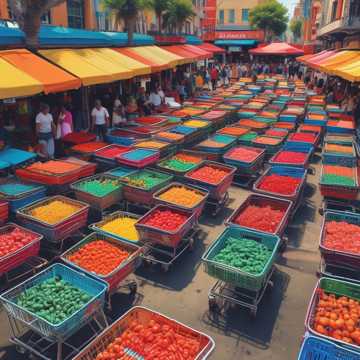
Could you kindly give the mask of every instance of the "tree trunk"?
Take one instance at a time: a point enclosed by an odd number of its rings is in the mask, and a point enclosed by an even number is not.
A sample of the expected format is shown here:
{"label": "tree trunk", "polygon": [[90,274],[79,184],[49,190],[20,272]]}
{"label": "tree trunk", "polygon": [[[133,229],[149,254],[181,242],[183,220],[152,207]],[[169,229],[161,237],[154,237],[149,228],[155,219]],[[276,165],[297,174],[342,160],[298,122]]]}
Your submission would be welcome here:
{"label": "tree trunk", "polygon": [[128,36],[128,45],[131,46],[133,45],[133,39],[134,31],[136,23],[136,18],[127,18],[126,21],[126,25]]}
{"label": "tree trunk", "polygon": [[160,34],[162,30],[162,14],[161,12],[156,14],[158,22],[158,30]]}
{"label": "tree trunk", "polygon": [[22,29],[25,34],[25,44],[26,48],[33,51],[38,49],[39,45],[38,34],[40,29],[42,13],[40,9],[36,8],[31,8],[30,6],[27,10],[24,15],[24,21]]}

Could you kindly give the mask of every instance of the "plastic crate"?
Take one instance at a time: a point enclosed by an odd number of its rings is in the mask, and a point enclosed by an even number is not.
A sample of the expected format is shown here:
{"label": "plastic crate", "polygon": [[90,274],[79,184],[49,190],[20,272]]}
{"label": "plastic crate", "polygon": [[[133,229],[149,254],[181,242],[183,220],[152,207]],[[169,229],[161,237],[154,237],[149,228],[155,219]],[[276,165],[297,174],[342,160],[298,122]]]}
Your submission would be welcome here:
{"label": "plastic crate", "polygon": [[[112,144],[95,151],[94,154],[94,160],[95,160],[101,163],[112,166],[112,165],[116,165],[116,157],[121,154],[127,152],[131,150],[131,147],[119,145],[117,144]],[[115,153],[111,155],[113,156],[109,156],[105,153],[108,151],[112,151],[111,150]]]}
{"label": "plastic crate", "polygon": [[[270,166],[278,165],[279,166],[298,167],[307,169],[309,167],[311,155],[312,155],[312,148],[306,149],[302,149],[294,147],[287,147],[285,142],[285,144],[282,149],[277,152],[269,161]],[[278,155],[283,151],[287,151],[303,153],[307,155],[302,163],[288,162],[279,162],[277,159]]]}
{"label": "plastic crate", "polygon": [[[253,187],[253,191],[257,193],[287,199],[291,201],[295,204],[299,198],[302,191],[303,191],[305,184],[307,171],[305,169],[292,167],[278,166],[272,166],[266,170],[264,174],[254,183]],[[294,193],[288,195],[267,191],[260,189],[261,184],[264,179],[268,176],[273,174],[284,176],[289,176],[289,177],[301,179],[301,181],[298,186]]]}
{"label": "plastic crate", "polygon": [[247,198],[232,214],[229,218],[225,223],[227,226],[234,227],[239,227],[253,231],[262,232],[261,230],[248,228],[244,226],[237,224],[235,221],[238,217],[247,207],[251,205],[262,206],[266,206],[268,205],[275,209],[284,211],[283,217],[276,229],[272,235],[282,236],[288,224],[293,204],[290,200],[283,199],[262,195],[252,194],[247,197]]}
{"label": "plastic crate", "polygon": [[[89,204],[93,208],[100,210],[103,210],[115,204],[116,204],[122,200],[122,190],[123,186],[121,182],[119,177],[112,176],[107,174],[100,174],[87,178],[83,179],[71,184],[70,188],[74,191],[75,197],[79,200]],[[103,196],[97,196],[80,188],[81,184],[93,181],[95,180],[111,180],[117,182],[117,186],[114,190],[107,194]]]}
{"label": "plastic crate", "polygon": [[0,200],[0,224],[1,224],[5,223],[8,219],[9,213],[9,203],[7,202],[8,201]]}
{"label": "plastic crate", "polygon": [[9,204],[9,208],[11,212],[15,213],[17,210],[43,198],[46,197],[46,188],[43,186],[37,186],[34,191],[30,192],[28,192],[25,194],[16,198],[8,199],[7,200]]}
{"label": "plastic crate", "polygon": [[133,168],[124,166],[121,166],[108,171],[104,174],[109,174],[109,175],[121,178],[124,177],[131,175],[131,174],[136,172],[137,170]]}
{"label": "plastic crate", "polygon": [[35,160],[37,158],[37,154],[35,153],[22,150],[14,148],[7,148],[1,151],[0,152],[0,161],[2,161],[9,164],[14,167],[27,163],[27,162]]}
{"label": "plastic crate", "polygon": [[134,120],[135,123],[140,125],[143,126],[149,126],[160,127],[166,124],[168,121],[166,117],[158,116],[146,116],[142,117],[139,117]]}
{"label": "plastic crate", "polygon": [[90,141],[92,142],[83,143],[73,146],[69,149],[71,154],[73,154],[80,157],[80,158],[84,160],[88,160],[91,158],[95,151],[99,150],[105,147],[109,144],[108,143],[96,141]]}
{"label": "plastic crate", "polygon": [[[55,264],[34,276],[1,295],[0,298],[4,307],[8,314],[26,324],[31,328],[49,338],[62,338],[66,335],[74,332],[82,326],[97,311],[103,306],[107,287],[106,283],[92,278],[86,275],[61,264]],[[91,300],[75,313],[65,320],[58,324],[53,324],[35,314],[16,304],[16,299],[20,294],[28,289],[45,281],[56,276],[60,276],[63,280],[68,282],[79,289],[91,295]]]}
{"label": "plastic crate", "polygon": [[307,335],[303,341],[299,355],[298,360],[359,360],[359,353],[346,348],[342,347],[331,341],[325,340],[313,335]]}
{"label": "plastic crate", "polygon": [[[105,281],[108,285],[108,289],[109,293],[114,292],[125,278],[136,270],[142,263],[141,255],[143,250],[136,245],[127,243],[121,243],[115,238],[98,233],[91,233],[82,240],[69,249],[61,255],[61,259],[63,262],[79,271],[83,272],[98,279]],[[89,271],[74,263],[68,257],[73,254],[85,245],[97,240],[102,240],[130,253],[128,258],[127,258],[114,269],[110,274],[102,275]]]}
{"label": "plastic crate", "polygon": [[[209,198],[217,200],[221,200],[231,185],[236,169],[235,167],[229,165],[225,165],[218,163],[210,161],[205,161],[201,166],[186,173],[184,177],[185,179],[194,184],[201,186],[209,191]],[[205,181],[192,178],[192,173],[198,169],[205,166],[209,166],[223,170],[227,172],[227,175],[217,184],[213,184]]]}
{"label": "plastic crate", "polygon": [[[172,248],[176,248],[178,244],[182,241],[186,234],[194,227],[196,220],[195,213],[191,211],[180,209],[172,206],[166,205],[158,205],[153,208],[142,217],[138,221],[135,226],[139,233],[140,238],[143,243],[147,243],[160,244]],[[175,231],[169,231],[154,227],[146,224],[146,219],[158,210],[171,210],[177,213],[187,216],[187,220]]]}
{"label": "plastic crate", "polygon": [[96,139],[96,135],[83,131],[85,132],[79,131],[81,132],[73,132],[68,134],[62,138],[62,141],[67,144],[72,145],[80,144],[90,142],[95,140]]}
{"label": "plastic crate", "polygon": [[326,263],[344,265],[349,266],[355,269],[360,269],[360,254],[353,253],[345,251],[337,250],[326,247],[324,243],[326,236],[326,224],[331,221],[344,222],[360,226],[360,214],[350,212],[334,211],[326,211],[324,215],[321,229],[319,247],[322,255]]}
{"label": "plastic crate", "polygon": [[160,156],[160,152],[155,150],[148,149],[144,149],[138,148],[140,149],[135,149],[128,152],[122,154],[117,157],[117,162],[123,165],[136,167],[137,168],[143,168],[154,163],[159,160]]}
{"label": "plastic crate", "polygon": [[19,266],[25,262],[30,257],[38,255],[40,248],[40,240],[42,239],[42,235],[36,233],[30,230],[13,223],[9,223],[4,226],[0,228],[0,234],[2,235],[11,231],[16,228],[20,229],[26,233],[34,236],[33,241],[27,244],[21,248],[7,255],[0,258],[0,274],[3,274]]}
{"label": "plastic crate", "polygon": [[[258,291],[265,285],[266,277],[274,264],[280,240],[278,236],[271,235],[254,231],[247,230],[242,228],[226,228],[223,232],[212,244],[202,257],[202,261],[206,272],[211,276],[241,288],[253,291]],[[243,238],[250,239],[262,244],[268,248],[272,253],[267,263],[260,274],[251,274],[235,267],[218,262],[212,259],[224,248],[226,242],[229,237],[238,238],[238,241],[242,241]]]}
{"label": "plastic crate", "polygon": [[[323,163],[326,164],[333,164],[352,167],[357,165],[357,159],[354,145],[352,144],[351,143],[351,148],[352,152],[351,153],[347,153],[335,152],[327,151],[327,147],[325,143],[322,154]],[[345,145],[338,145],[341,146],[347,146]]]}
{"label": "plastic crate", "polygon": [[[193,360],[204,360],[208,358],[215,346],[214,340],[207,335],[197,331],[183,324],[152,310],[142,307],[136,306],[132,308],[118,319],[106,329],[77,355],[75,356],[73,360],[94,360],[99,353],[106,350],[107,346],[131,326],[131,323],[135,320],[140,322],[144,325],[146,325],[152,320],[154,320],[162,325],[168,325],[175,326],[176,332],[182,335],[186,334],[192,338],[197,339],[200,343],[200,348],[198,353]],[[130,359],[130,357],[134,359],[143,360],[144,358],[131,349],[126,349]]]}
{"label": "plastic crate", "polygon": [[[89,209],[89,205],[85,203],[62,196],[58,195],[58,196],[47,197],[16,211],[16,216],[19,222],[20,222],[28,228],[43,235],[48,240],[55,242],[62,240],[70,236],[70,235],[86,225]],[[79,210],[68,217],[55,224],[49,224],[35,218],[29,214],[29,211],[37,207],[44,205],[54,200],[58,200],[79,206]]]}
{"label": "plastic crate", "polygon": [[81,166],[80,171],[79,178],[86,177],[94,175],[95,171],[96,171],[97,165],[96,163],[88,162],[80,159],[76,157],[67,157],[66,159],[62,159],[62,160],[70,163],[77,164]]}
{"label": "plastic crate", "polygon": [[141,139],[145,139],[150,138],[150,136],[145,134],[146,135],[140,136],[130,132],[125,129],[120,129],[112,128],[114,129],[109,129],[107,134],[106,137],[106,141],[110,143],[122,145],[126,146],[130,146],[134,144]]}
{"label": "plastic crate", "polygon": [[229,150],[228,152],[223,155],[224,162],[227,164],[234,166],[238,169],[239,172],[249,174],[253,174],[260,170],[261,166],[262,167],[265,155],[265,149],[250,147],[244,146],[240,146],[240,148],[244,148],[253,151],[257,153],[257,155],[253,161],[249,162],[238,160],[232,157],[232,155],[233,151],[238,148],[236,147],[234,148]]}
{"label": "plastic crate", "polygon": [[113,233],[103,230],[102,227],[107,223],[118,218],[126,217],[138,220],[140,217],[140,215],[134,214],[127,212],[121,211],[117,211],[109,215],[104,216],[102,220],[89,226],[90,229],[98,233],[104,234],[123,242],[133,245],[140,246],[140,241],[133,241],[129,239],[122,237],[119,236]]}
{"label": "plastic crate", "polygon": [[345,347],[353,350],[359,354],[360,352],[360,346],[354,344],[350,344],[345,342],[319,333],[313,328],[314,322],[315,313],[317,304],[319,300],[319,292],[322,290],[328,293],[336,294],[334,295],[339,296],[346,296],[354,299],[358,301],[360,300],[360,284],[341,280],[324,277],[322,277],[317,283],[311,298],[307,312],[305,324],[307,331],[319,337],[330,341],[334,343],[340,344]]}
{"label": "plastic crate", "polygon": [[[198,187],[188,186],[188,185],[175,182],[172,183],[156,192],[153,196],[156,204],[170,205],[170,206],[184,210],[192,211],[195,215],[197,221],[201,215],[203,209],[206,201],[208,197],[209,193],[206,189],[202,189]],[[193,191],[203,197],[192,207],[186,207],[177,203],[167,201],[160,198],[161,194],[163,194],[174,187],[182,187]]]}

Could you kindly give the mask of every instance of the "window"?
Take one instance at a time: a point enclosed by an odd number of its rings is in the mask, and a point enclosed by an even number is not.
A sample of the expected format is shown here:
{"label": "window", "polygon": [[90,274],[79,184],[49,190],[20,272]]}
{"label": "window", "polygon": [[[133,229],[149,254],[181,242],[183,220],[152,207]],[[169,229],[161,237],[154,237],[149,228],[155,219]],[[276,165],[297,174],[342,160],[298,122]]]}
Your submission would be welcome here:
{"label": "window", "polygon": [[235,11],[234,9],[230,9],[228,13],[228,22],[231,23],[235,23]]}
{"label": "window", "polygon": [[83,0],[68,0],[67,2],[68,22],[69,27],[76,28],[84,28],[84,13]]}
{"label": "window", "polygon": [[249,20],[249,9],[242,9],[242,22],[248,22]]}
{"label": "window", "polygon": [[224,24],[224,10],[219,10],[219,14],[218,23],[220,24]]}

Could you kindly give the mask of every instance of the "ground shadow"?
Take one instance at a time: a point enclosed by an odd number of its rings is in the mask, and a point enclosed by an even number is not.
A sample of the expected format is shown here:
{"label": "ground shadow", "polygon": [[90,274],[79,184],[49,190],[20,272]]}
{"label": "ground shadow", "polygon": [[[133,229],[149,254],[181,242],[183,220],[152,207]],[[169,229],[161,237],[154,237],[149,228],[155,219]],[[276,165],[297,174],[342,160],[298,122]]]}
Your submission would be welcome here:
{"label": "ground shadow", "polygon": [[214,316],[212,312],[208,311],[205,313],[202,320],[206,324],[216,328],[221,333],[225,335],[248,343],[260,349],[267,349],[271,343],[272,335],[278,316],[279,310],[287,289],[290,280],[290,276],[277,268],[273,276],[273,281],[274,285],[272,289],[269,287],[259,305],[256,318],[251,317],[248,309],[235,305],[230,307],[223,313]]}

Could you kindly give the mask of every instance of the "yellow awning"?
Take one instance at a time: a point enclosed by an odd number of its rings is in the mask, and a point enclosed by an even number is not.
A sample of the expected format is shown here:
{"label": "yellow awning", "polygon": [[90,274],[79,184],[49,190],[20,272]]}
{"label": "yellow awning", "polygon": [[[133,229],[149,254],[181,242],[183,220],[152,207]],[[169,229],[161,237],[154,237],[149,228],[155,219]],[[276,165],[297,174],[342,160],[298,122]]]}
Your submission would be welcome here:
{"label": "yellow awning", "polygon": [[44,57],[71,73],[78,77],[82,80],[83,85],[87,86],[96,84],[114,82],[114,81],[128,79],[134,77],[133,72],[129,69],[119,64],[105,58],[93,49],[52,49],[50,50],[40,50],[40,52]]}
{"label": "yellow awning", "polygon": [[4,99],[16,97],[22,97],[29,96],[43,92],[43,85],[38,81],[33,78],[6,61],[0,58],[0,99]]}
{"label": "yellow awning", "polygon": [[360,59],[357,60],[350,63],[352,64],[347,64],[343,66],[339,66],[336,70],[333,71],[334,74],[344,79],[354,82],[359,82],[360,80]]}
{"label": "yellow awning", "polygon": [[139,76],[146,75],[151,73],[151,67],[140,62],[116,51],[112,49],[108,48],[95,48],[91,49],[101,56],[106,59],[111,60],[111,62],[115,63],[132,71],[133,76]]}
{"label": "yellow awning", "polygon": [[324,71],[324,72],[331,73],[332,71],[337,69],[337,68],[349,65],[360,58],[360,52],[356,51],[353,51],[345,50],[335,54],[329,58],[324,60],[324,61],[319,64],[320,69]]}
{"label": "yellow awning", "polygon": [[159,65],[165,65],[169,68],[172,68],[179,64],[183,64],[186,60],[176,55],[162,49],[156,46],[143,46],[141,47],[137,47],[131,48],[131,52],[132,52],[150,60],[151,61]]}

